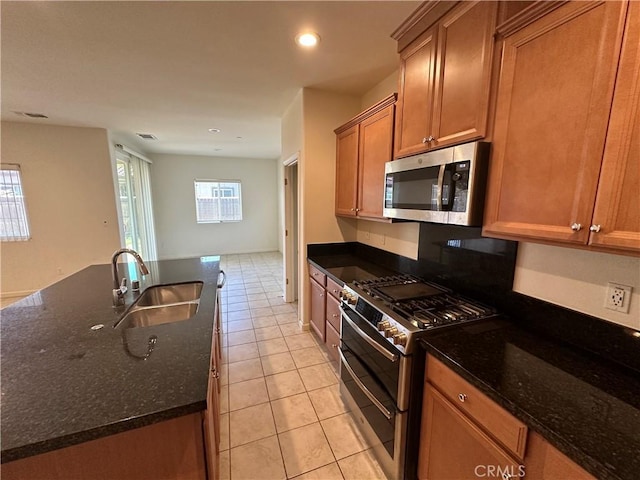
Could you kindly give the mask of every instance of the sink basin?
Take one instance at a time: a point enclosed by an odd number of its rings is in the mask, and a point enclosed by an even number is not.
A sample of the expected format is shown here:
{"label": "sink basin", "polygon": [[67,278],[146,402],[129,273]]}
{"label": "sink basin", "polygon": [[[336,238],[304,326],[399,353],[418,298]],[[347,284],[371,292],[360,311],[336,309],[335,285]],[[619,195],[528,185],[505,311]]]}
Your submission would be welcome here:
{"label": "sink basin", "polygon": [[169,305],[159,306],[138,307],[131,310],[113,327],[115,328],[121,326],[128,328],[144,327],[176,322],[187,320],[197,313],[199,303],[194,302],[189,302],[185,303],[177,303]]}
{"label": "sink basin", "polygon": [[152,286],[145,290],[140,296],[135,303],[136,307],[158,306],[186,302],[192,302],[197,301],[200,297],[203,286],[203,282],[189,282],[176,284]]}

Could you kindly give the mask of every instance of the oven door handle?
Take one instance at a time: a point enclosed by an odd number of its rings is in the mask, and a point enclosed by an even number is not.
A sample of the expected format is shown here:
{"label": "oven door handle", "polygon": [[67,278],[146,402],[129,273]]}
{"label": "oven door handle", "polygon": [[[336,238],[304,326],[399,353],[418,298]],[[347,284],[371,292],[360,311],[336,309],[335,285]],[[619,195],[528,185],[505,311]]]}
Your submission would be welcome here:
{"label": "oven door handle", "polygon": [[342,316],[360,337],[371,345],[375,349],[386,358],[392,362],[398,361],[398,355],[391,353],[382,347],[376,342],[373,340],[364,332],[351,320],[347,314],[343,312]]}
{"label": "oven door handle", "polygon": [[392,413],[383,406],[380,402],[366,387],[360,380],[352,369],[349,365],[342,352],[342,350],[338,350],[341,360],[342,364],[347,370],[350,375],[354,381],[362,391],[387,419],[391,421]]}

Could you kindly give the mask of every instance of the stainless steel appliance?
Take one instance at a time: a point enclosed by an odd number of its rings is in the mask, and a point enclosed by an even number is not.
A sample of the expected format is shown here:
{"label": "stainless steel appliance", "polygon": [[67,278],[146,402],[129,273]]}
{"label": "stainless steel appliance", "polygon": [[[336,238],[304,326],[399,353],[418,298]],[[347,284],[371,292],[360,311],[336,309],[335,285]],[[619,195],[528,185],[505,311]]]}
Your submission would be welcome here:
{"label": "stainless steel appliance", "polygon": [[472,142],[464,144],[392,161],[385,164],[385,192],[383,213],[385,217],[401,219],[470,226],[480,226],[482,222],[489,152],[490,144],[485,142]]}
{"label": "stainless steel appliance", "polygon": [[415,355],[417,339],[439,329],[465,322],[488,318],[496,314],[494,309],[462,297],[439,285],[423,282],[419,279],[408,275],[396,275],[354,282],[343,289],[341,296],[342,331],[340,348],[341,372],[340,391],[365,436],[373,446],[377,459],[388,477],[393,480],[414,477],[417,463],[417,445],[421,404],[421,388],[423,380],[423,355]]}

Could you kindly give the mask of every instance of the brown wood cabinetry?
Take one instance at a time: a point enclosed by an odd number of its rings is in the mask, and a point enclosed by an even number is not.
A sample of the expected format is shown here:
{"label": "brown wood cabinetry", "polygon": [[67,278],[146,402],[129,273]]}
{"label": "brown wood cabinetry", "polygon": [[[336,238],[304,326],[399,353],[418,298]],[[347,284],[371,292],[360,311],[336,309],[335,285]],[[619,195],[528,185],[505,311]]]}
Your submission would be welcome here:
{"label": "brown wood cabinetry", "polygon": [[[493,47],[493,37],[497,16],[497,2],[462,2],[443,16],[439,21],[406,46],[400,53],[401,66],[394,141],[394,159],[453,144],[484,137],[486,132],[489,101]],[[399,43],[403,45],[403,37],[396,37]]]}
{"label": "brown wood cabinetry", "polygon": [[325,300],[325,296],[326,294],[324,286],[319,283],[310,276],[310,286],[311,290],[310,303],[311,306],[310,311],[310,325],[320,339],[324,342],[326,337],[325,330],[326,317],[325,312],[326,305]]}
{"label": "brown wood cabinetry", "polygon": [[589,245],[624,249],[640,252],[640,2],[630,2],[627,23],[606,140],[603,160],[599,180],[592,223],[593,227],[589,239]]}
{"label": "brown wood cabinetry", "polygon": [[[418,469],[418,478],[422,480],[454,480],[487,477],[516,479],[522,477],[518,462],[508,455],[505,451],[434,388],[428,383],[425,387],[423,410],[423,420],[420,441],[425,448],[421,448]],[[498,469],[509,476],[496,475]],[[491,472],[486,471],[491,468]]]}
{"label": "brown wood cabinetry", "polygon": [[336,136],[336,198],[335,211],[336,215],[377,219],[382,219],[384,191],[384,164],[392,159],[394,111],[395,93],[335,130]]}
{"label": "brown wood cabinetry", "polygon": [[203,427],[205,443],[205,449],[207,465],[207,476],[208,480],[215,480],[221,477],[219,468],[220,464],[219,452],[220,436],[220,388],[219,375],[221,358],[221,336],[222,332],[221,327],[222,323],[220,305],[220,299],[219,297],[214,314],[214,319],[211,354],[210,361],[211,366],[209,376],[207,392],[207,408],[203,415]]}
{"label": "brown wood cabinetry", "polygon": [[205,480],[207,472],[205,466],[202,427],[202,420],[200,412],[161,422],[42,454],[2,464],[2,480],[46,480],[97,479],[142,480],[166,479],[171,480]]}
{"label": "brown wood cabinetry", "polygon": [[528,443],[527,454],[525,458],[526,478],[536,480],[555,480],[559,479],[582,480],[595,480],[595,478],[551,445],[541,436],[535,432],[531,432],[529,436]]}
{"label": "brown wood cabinetry", "polygon": [[330,355],[334,361],[339,361],[339,355],[338,351],[340,342],[341,314],[340,313],[340,294],[342,290],[342,285],[327,277],[322,271],[310,264],[309,263],[310,282],[311,288],[310,325],[313,330],[324,343]]}
{"label": "brown wood cabinetry", "polygon": [[[521,25],[509,24],[502,41],[503,57],[497,101],[492,159],[483,233],[490,236],[527,239],[640,251],[640,218],[637,193],[639,184],[638,148],[638,7],[624,2],[570,2],[535,18],[520,14]],[[623,32],[625,37],[621,63],[619,64]]]}
{"label": "brown wood cabinetry", "polygon": [[478,478],[503,478],[515,480],[522,477],[533,480],[554,480],[560,478],[569,478],[573,480],[593,480],[592,476],[552,446],[536,432],[531,431],[521,422],[434,357],[428,354],[423,404],[418,472],[419,480],[452,480]]}

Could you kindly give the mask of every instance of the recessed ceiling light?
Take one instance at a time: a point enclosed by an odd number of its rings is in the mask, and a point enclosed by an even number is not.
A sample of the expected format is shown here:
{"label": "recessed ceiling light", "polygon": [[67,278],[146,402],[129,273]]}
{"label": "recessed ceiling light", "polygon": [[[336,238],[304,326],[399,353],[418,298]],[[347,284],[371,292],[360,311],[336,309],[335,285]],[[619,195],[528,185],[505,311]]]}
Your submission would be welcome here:
{"label": "recessed ceiling light", "polygon": [[317,45],[320,41],[320,37],[317,33],[311,32],[306,32],[301,34],[297,35],[295,40],[298,45],[307,48],[313,47]]}
{"label": "recessed ceiling light", "polygon": [[219,148],[215,148],[214,151],[220,151],[223,149]]}
{"label": "recessed ceiling light", "polygon": [[218,128],[210,128],[207,130],[211,133],[219,133],[222,131]]}
{"label": "recessed ceiling light", "polygon": [[241,139],[244,137],[240,136],[236,136],[236,139]]}

